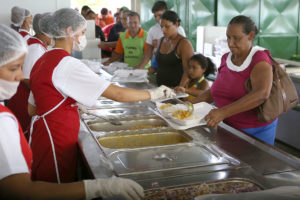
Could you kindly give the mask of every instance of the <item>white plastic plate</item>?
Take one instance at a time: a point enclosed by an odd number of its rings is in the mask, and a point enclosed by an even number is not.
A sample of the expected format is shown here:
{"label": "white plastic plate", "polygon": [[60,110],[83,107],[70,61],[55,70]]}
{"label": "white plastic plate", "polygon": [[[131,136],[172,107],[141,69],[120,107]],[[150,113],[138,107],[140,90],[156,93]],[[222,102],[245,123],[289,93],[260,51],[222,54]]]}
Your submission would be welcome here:
{"label": "white plastic plate", "polygon": [[[179,130],[183,130],[197,126],[204,125],[207,123],[204,119],[205,116],[209,113],[212,108],[213,110],[213,106],[205,102],[201,102],[196,104],[194,104],[194,111],[190,118],[188,118],[181,120],[171,116],[173,109],[167,109],[161,110],[160,107],[163,104],[159,102],[156,103],[157,107],[157,111],[155,111],[155,114],[159,115],[161,117],[173,128]],[[176,108],[174,110],[183,108],[184,105],[180,104],[182,105],[172,105]]]}

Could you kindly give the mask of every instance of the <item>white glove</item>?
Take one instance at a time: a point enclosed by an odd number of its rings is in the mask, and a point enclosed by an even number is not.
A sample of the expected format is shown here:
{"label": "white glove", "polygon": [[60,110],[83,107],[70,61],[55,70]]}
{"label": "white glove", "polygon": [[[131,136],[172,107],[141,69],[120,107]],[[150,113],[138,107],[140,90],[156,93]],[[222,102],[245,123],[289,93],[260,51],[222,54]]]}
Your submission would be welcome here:
{"label": "white glove", "polygon": [[87,107],[83,105],[77,103],[78,109],[80,111],[83,113],[88,113]]}
{"label": "white glove", "polygon": [[88,180],[84,180],[85,191],[86,195],[86,200],[89,200],[98,197],[106,198],[109,197],[118,196],[122,196],[126,198],[126,200],[139,200],[143,198],[144,196],[144,189],[137,183],[129,179],[119,178],[104,178],[102,179]]}
{"label": "white glove", "polygon": [[151,98],[151,100],[155,100],[163,98],[171,98],[176,96],[176,95],[171,88],[166,87],[166,86],[163,85],[157,88],[151,89],[148,90],[150,94]]}

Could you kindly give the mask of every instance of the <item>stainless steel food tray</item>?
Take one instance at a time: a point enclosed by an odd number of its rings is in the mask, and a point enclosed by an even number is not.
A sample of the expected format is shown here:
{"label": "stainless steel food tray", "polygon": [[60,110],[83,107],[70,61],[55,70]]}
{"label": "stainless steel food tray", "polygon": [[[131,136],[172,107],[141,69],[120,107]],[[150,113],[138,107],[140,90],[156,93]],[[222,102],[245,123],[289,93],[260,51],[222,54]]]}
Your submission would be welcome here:
{"label": "stainless steel food tray", "polygon": [[110,108],[121,107],[126,108],[137,107],[145,104],[146,103],[141,101],[137,102],[119,102],[108,99],[98,99],[98,101],[97,105],[90,109],[101,108]]}
{"label": "stainless steel food tray", "polygon": [[[132,106],[126,105],[128,106],[113,107],[107,108],[103,108],[89,109],[89,112],[93,113],[93,114],[102,116],[107,117],[116,118],[132,116],[143,116],[152,115],[154,114],[152,110],[146,105],[130,105]],[[84,114],[81,116],[83,119],[87,119],[92,118],[91,116]]]}
{"label": "stainless steel food tray", "polygon": [[121,125],[113,125],[101,119],[91,120],[89,120],[86,122],[88,126],[92,131],[101,132],[105,132],[131,130],[135,130],[140,129],[138,130],[153,128],[159,128],[166,127],[168,126],[166,122],[162,119],[156,116],[150,116],[130,117],[124,118],[126,117],[120,118],[115,118],[113,119],[117,120],[123,124]]}
{"label": "stainless steel food tray", "polygon": [[239,165],[239,161],[232,162],[233,158],[230,158],[226,155],[221,154],[208,147],[194,143],[182,143],[178,144],[161,146],[155,146],[143,148],[127,149],[121,149],[113,151],[107,155],[108,159],[113,163],[115,171],[120,175],[136,174],[145,173],[149,173],[165,171],[172,170],[177,170],[189,168],[201,168],[206,171],[212,170],[216,165]]}
{"label": "stainless steel food tray", "polygon": [[144,200],[167,200],[171,199],[182,200],[190,200],[200,195],[211,194],[223,194],[234,193],[251,192],[263,190],[263,186],[248,179],[236,178],[235,179],[231,179],[209,182],[196,183],[194,184],[180,185],[155,189],[147,190],[145,192],[145,196]]}
{"label": "stainless steel food tray", "polygon": [[107,133],[104,135],[99,134],[97,137],[99,143],[102,148],[114,149],[135,148],[158,146],[171,145],[175,144],[191,142],[193,138],[183,132],[174,130],[166,127],[167,128],[155,128],[147,129],[139,130],[141,129],[136,130],[118,131]]}

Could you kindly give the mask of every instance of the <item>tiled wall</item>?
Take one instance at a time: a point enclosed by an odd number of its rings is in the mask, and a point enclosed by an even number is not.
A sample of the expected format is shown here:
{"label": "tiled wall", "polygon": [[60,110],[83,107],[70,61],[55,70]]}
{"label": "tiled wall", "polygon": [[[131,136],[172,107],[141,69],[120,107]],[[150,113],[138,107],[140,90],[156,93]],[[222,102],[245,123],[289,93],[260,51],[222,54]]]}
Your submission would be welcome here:
{"label": "tiled wall", "polygon": [[[207,25],[226,26],[232,17],[242,14],[243,15],[250,16],[254,21],[259,29],[259,33],[256,39],[255,43],[268,49],[269,49],[274,57],[289,59],[295,54],[300,54],[299,49],[300,46],[299,7],[300,0],[180,0],[166,0],[167,3],[170,9],[176,11],[182,20],[182,25],[184,28],[188,37],[191,41],[194,47],[196,43],[196,27],[200,25]],[[143,23],[143,28],[148,29],[155,23],[151,10],[153,4],[156,0],[141,0],[141,19]]]}

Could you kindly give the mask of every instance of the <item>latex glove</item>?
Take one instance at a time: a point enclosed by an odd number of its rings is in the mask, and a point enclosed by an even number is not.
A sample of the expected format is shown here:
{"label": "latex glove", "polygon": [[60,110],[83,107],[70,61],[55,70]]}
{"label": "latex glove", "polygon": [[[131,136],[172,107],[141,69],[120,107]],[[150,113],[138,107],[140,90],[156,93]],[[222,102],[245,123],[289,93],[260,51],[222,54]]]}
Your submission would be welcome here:
{"label": "latex glove", "polygon": [[79,104],[77,104],[78,108],[79,111],[83,113],[88,113],[87,107],[83,105]]}
{"label": "latex glove", "polygon": [[166,86],[163,85],[157,88],[151,89],[148,90],[150,94],[151,98],[151,100],[155,100],[163,98],[171,98],[176,96],[176,95],[171,88],[166,87]]}
{"label": "latex glove", "polygon": [[119,178],[104,178],[102,179],[88,180],[84,180],[85,191],[86,195],[86,200],[89,200],[98,197],[106,198],[109,197],[118,196],[122,196],[126,198],[126,200],[139,200],[143,198],[144,196],[144,189],[137,183],[129,179]]}

